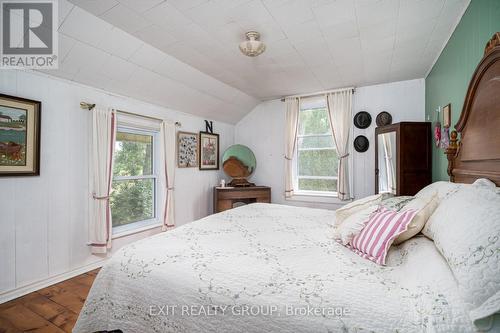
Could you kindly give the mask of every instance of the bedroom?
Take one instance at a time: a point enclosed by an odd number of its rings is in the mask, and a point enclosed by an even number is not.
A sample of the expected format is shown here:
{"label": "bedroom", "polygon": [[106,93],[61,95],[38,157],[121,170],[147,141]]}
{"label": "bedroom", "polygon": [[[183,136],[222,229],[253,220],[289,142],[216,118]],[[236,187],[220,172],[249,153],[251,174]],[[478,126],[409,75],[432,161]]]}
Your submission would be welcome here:
{"label": "bedroom", "polygon": [[0,121],[0,332],[500,332],[500,139],[498,135],[500,117],[500,0],[1,0]]}

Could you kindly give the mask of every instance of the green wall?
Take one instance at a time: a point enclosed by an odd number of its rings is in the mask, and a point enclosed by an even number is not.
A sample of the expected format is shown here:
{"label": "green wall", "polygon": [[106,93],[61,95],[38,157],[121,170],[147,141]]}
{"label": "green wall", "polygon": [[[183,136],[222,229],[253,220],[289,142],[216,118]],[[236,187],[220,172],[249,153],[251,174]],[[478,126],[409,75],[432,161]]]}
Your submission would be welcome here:
{"label": "green wall", "polygon": [[[457,122],[461,112],[468,85],[472,75],[477,65],[482,58],[485,45],[495,32],[500,31],[500,0],[471,0],[470,4],[443,51],[426,79],[426,119],[434,122],[436,118],[436,108],[451,103],[452,111],[452,126]],[[448,180],[447,170],[447,160],[442,149],[433,148],[433,180]]]}

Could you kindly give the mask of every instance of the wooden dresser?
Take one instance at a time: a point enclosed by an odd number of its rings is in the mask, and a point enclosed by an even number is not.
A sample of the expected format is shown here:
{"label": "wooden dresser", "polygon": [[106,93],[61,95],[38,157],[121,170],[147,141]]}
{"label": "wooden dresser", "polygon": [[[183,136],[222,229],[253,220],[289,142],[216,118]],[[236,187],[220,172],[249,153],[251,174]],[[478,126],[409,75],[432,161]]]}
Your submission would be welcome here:
{"label": "wooden dresser", "polygon": [[214,187],[214,213],[221,212],[233,208],[235,203],[241,203],[246,204],[258,202],[263,203],[271,203],[271,188],[266,186],[253,186],[251,187],[240,187],[226,188]]}

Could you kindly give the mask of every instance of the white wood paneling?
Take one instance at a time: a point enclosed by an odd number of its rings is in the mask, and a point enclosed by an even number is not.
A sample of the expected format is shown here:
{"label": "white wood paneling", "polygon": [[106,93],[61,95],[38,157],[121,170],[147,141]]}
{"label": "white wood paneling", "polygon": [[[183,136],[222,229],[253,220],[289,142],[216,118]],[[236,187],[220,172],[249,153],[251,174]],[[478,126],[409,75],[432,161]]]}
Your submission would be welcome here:
{"label": "white wood paneling", "polygon": [[[0,215],[0,273],[0,291],[15,288],[16,284],[16,268],[15,264],[16,256],[16,217],[17,207],[15,197],[15,184],[11,179],[0,180],[0,203],[1,207],[5,207]],[[13,94],[16,92],[17,78],[17,72],[13,70],[3,70],[0,79],[0,90],[6,94]]]}
{"label": "white wood paneling", "polygon": [[[0,279],[0,290],[7,290],[15,288],[16,282],[16,269],[15,265],[16,253],[16,226],[15,222],[16,218],[16,209],[4,209],[0,216],[0,253],[2,254],[0,260],[0,272],[2,272]],[[0,190],[0,202],[2,206],[9,207],[15,207],[14,186],[14,182],[10,181],[3,181]]]}
{"label": "white wood paneling", "polygon": [[[197,132],[204,129],[204,122],[202,118],[121,96],[113,95],[104,91],[46,75],[42,73],[6,70],[0,77],[0,93],[38,100],[42,101],[41,175],[37,177],[22,177],[0,178],[0,301],[15,297],[62,276],[66,277],[86,267],[94,267],[106,257],[91,254],[87,245],[89,184],[88,179],[88,149],[90,112],[79,108],[80,100],[112,106],[119,109],[182,122],[182,130]],[[176,169],[176,218],[178,226],[212,213],[212,186],[218,184],[222,171],[200,171],[196,168]],[[214,131],[220,134],[221,152],[234,142],[234,126],[214,121]],[[130,242],[158,232],[158,228],[115,240],[113,251]]]}
{"label": "white wood paneling", "polygon": [[15,234],[10,236],[15,238],[15,245],[16,281],[16,285],[22,285],[31,283],[41,278],[46,278],[48,274],[47,249],[47,198],[48,184],[45,178],[37,177],[32,179],[25,177],[14,182],[15,186],[14,191],[14,195],[15,201],[13,206],[2,208],[2,211],[6,209],[15,209]]}
{"label": "white wood paneling", "polygon": [[47,194],[48,200],[48,229],[47,233],[48,247],[48,271],[50,276],[66,272],[70,267],[70,242],[63,241],[70,233],[70,219],[71,215],[67,202],[71,190],[69,175],[71,169],[67,167],[69,163],[61,163],[61,156],[68,156],[72,148],[69,140],[71,133],[68,126],[62,126],[60,125],[70,123],[70,113],[66,111],[69,107],[69,103],[67,99],[61,98],[66,91],[62,82],[55,81],[51,83],[48,97],[42,106],[42,110],[50,109],[53,117],[59,121],[45,121],[43,130],[53,134],[45,137],[44,148],[43,153],[47,158],[46,170],[42,170],[51,181],[48,189],[58,189],[56,190],[49,190]]}
{"label": "white wood paneling", "polygon": [[393,123],[404,121],[424,121],[425,117],[425,79],[404,81],[380,85],[361,87],[356,89],[354,101],[354,109],[353,116],[356,112],[365,111],[369,112],[372,117],[372,125],[367,129],[362,130],[354,127],[354,138],[358,135],[365,135],[370,142],[370,146],[367,152],[361,154],[353,150],[354,164],[354,191],[357,199],[374,193],[375,185],[374,171],[375,167],[375,129],[376,125],[375,120],[378,113],[385,111],[390,112],[393,118]]}
{"label": "white wood paneling", "polygon": [[[14,192],[15,200],[15,204],[12,208],[16,209],[16,231],[15,235],[16,239],[16,283],[25,284],[31,283],[39,277],[47,277],[48,273],[47,250],[47,219],[48,213],[47,209],[48,199],[47,195],[50,191],[47,177],[24,177],[14,182],[15,186]],[[39,76],[31,78],[25,75],[17,75],[16,86],[17,91],[23,90],[23,96],[30,99],[35,99],[39,95],[48,95],[50,87],[43,82],[43,78]],[[43,154],[44,150],[41,146],[41,153],[40,162],[41,166],[47,165],[48,160],[48,156]],[[41,129],[42,133],[46,130],[47,126],[42,120],[42,125]],[[30,263],[27,265],[18,266],[17,262]]]}

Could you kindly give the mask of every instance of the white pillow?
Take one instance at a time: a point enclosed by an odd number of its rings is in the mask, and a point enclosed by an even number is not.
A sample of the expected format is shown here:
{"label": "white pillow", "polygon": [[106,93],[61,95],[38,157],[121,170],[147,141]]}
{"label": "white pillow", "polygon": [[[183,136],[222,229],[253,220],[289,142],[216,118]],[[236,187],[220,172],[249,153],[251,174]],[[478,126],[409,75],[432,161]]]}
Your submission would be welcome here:
{"label": "white pillow", "polygon": [[417,197],[404,206],[404,211],[411,209],[417,210],[418,212],[412,220],[409,225],[407,230],[401,234],[394,240],[393,244],[397,245],[411,238],[419,233],[424,227],[426,223],[437,207],[439,203],[437,192],[434,192],[434,194],[429,196]]}
{"label": "white pillow", "polygon": [[356,235],[360,233],[365,226],[371,215],[373,213],[378,209],[379,205],[372,205],[359,210],[355,212],[346,218],[345,219],[342,224],[337,226],[334,230],[334,239],[341,242],[343,245],[347,245]]}
{"label": "white pillow", "polygon": [[431,184],[425,187],[414,196],[419,198],[426,197],[430,197],[437,193],[438,200],[440,201],[450,195],[454,193],[459,189],[463,187],[469,186],[471,185],[465,184],[448,182],[444,181],[439,181]]}
{"label": "white pillow", "polygon": [[407,205],[416,198],[412,196],[395,196],[393,197],[385,198],[384,197],[380,203],[380,205],[389,210],[398,212],[402,211],[405,207]]}
{"label": "white pillow", "polygon": [[386,193],[382,193],[363,198],[352,202],[336,210],[335,215],[335,221],[334,225],[337,226],[341,225],[348,217],[357,212],[367,208],[374,205],[378,205],[382,199],[391,196],[390,194]]}
{"label": "white pillow", "polygon": [[479,178],[481,179],[477,179],[472,185],[476,187],[480,187],[487,188],[495,190],[496,188],[496,187],[495,183],[488,179],[484,178]]}
{"label": "white pillow", "polygon": [[383,198],[378,205],[365,206],[365,207],[356,211],[345,219],[341,225],[338,225],[334,231],[334,238],[339,241],[344,245],[350,243],[353,238],[360,233],[365,226],[371,215],[381,206],[393,211],[399,212],[411,209],[418,211],[418,212],[407,227],[409,228],[395,239],[393,244],[399,244],[406,240],[410,239],[421,231],[428,219],[434,211],[438,203],[436,194],[428,198],[418,198],[406,196]]}
{"label": "white pillow", "polygon": [[500,195],[495,188],[480,185],[474,186],[463,186],[457,191],[444,198],[430,218],[423,230],[424,234],[434,239],[435,245],[447,261],[458,283],[459,289],[470,310],[469,315],[474,322],[500,312]]}

